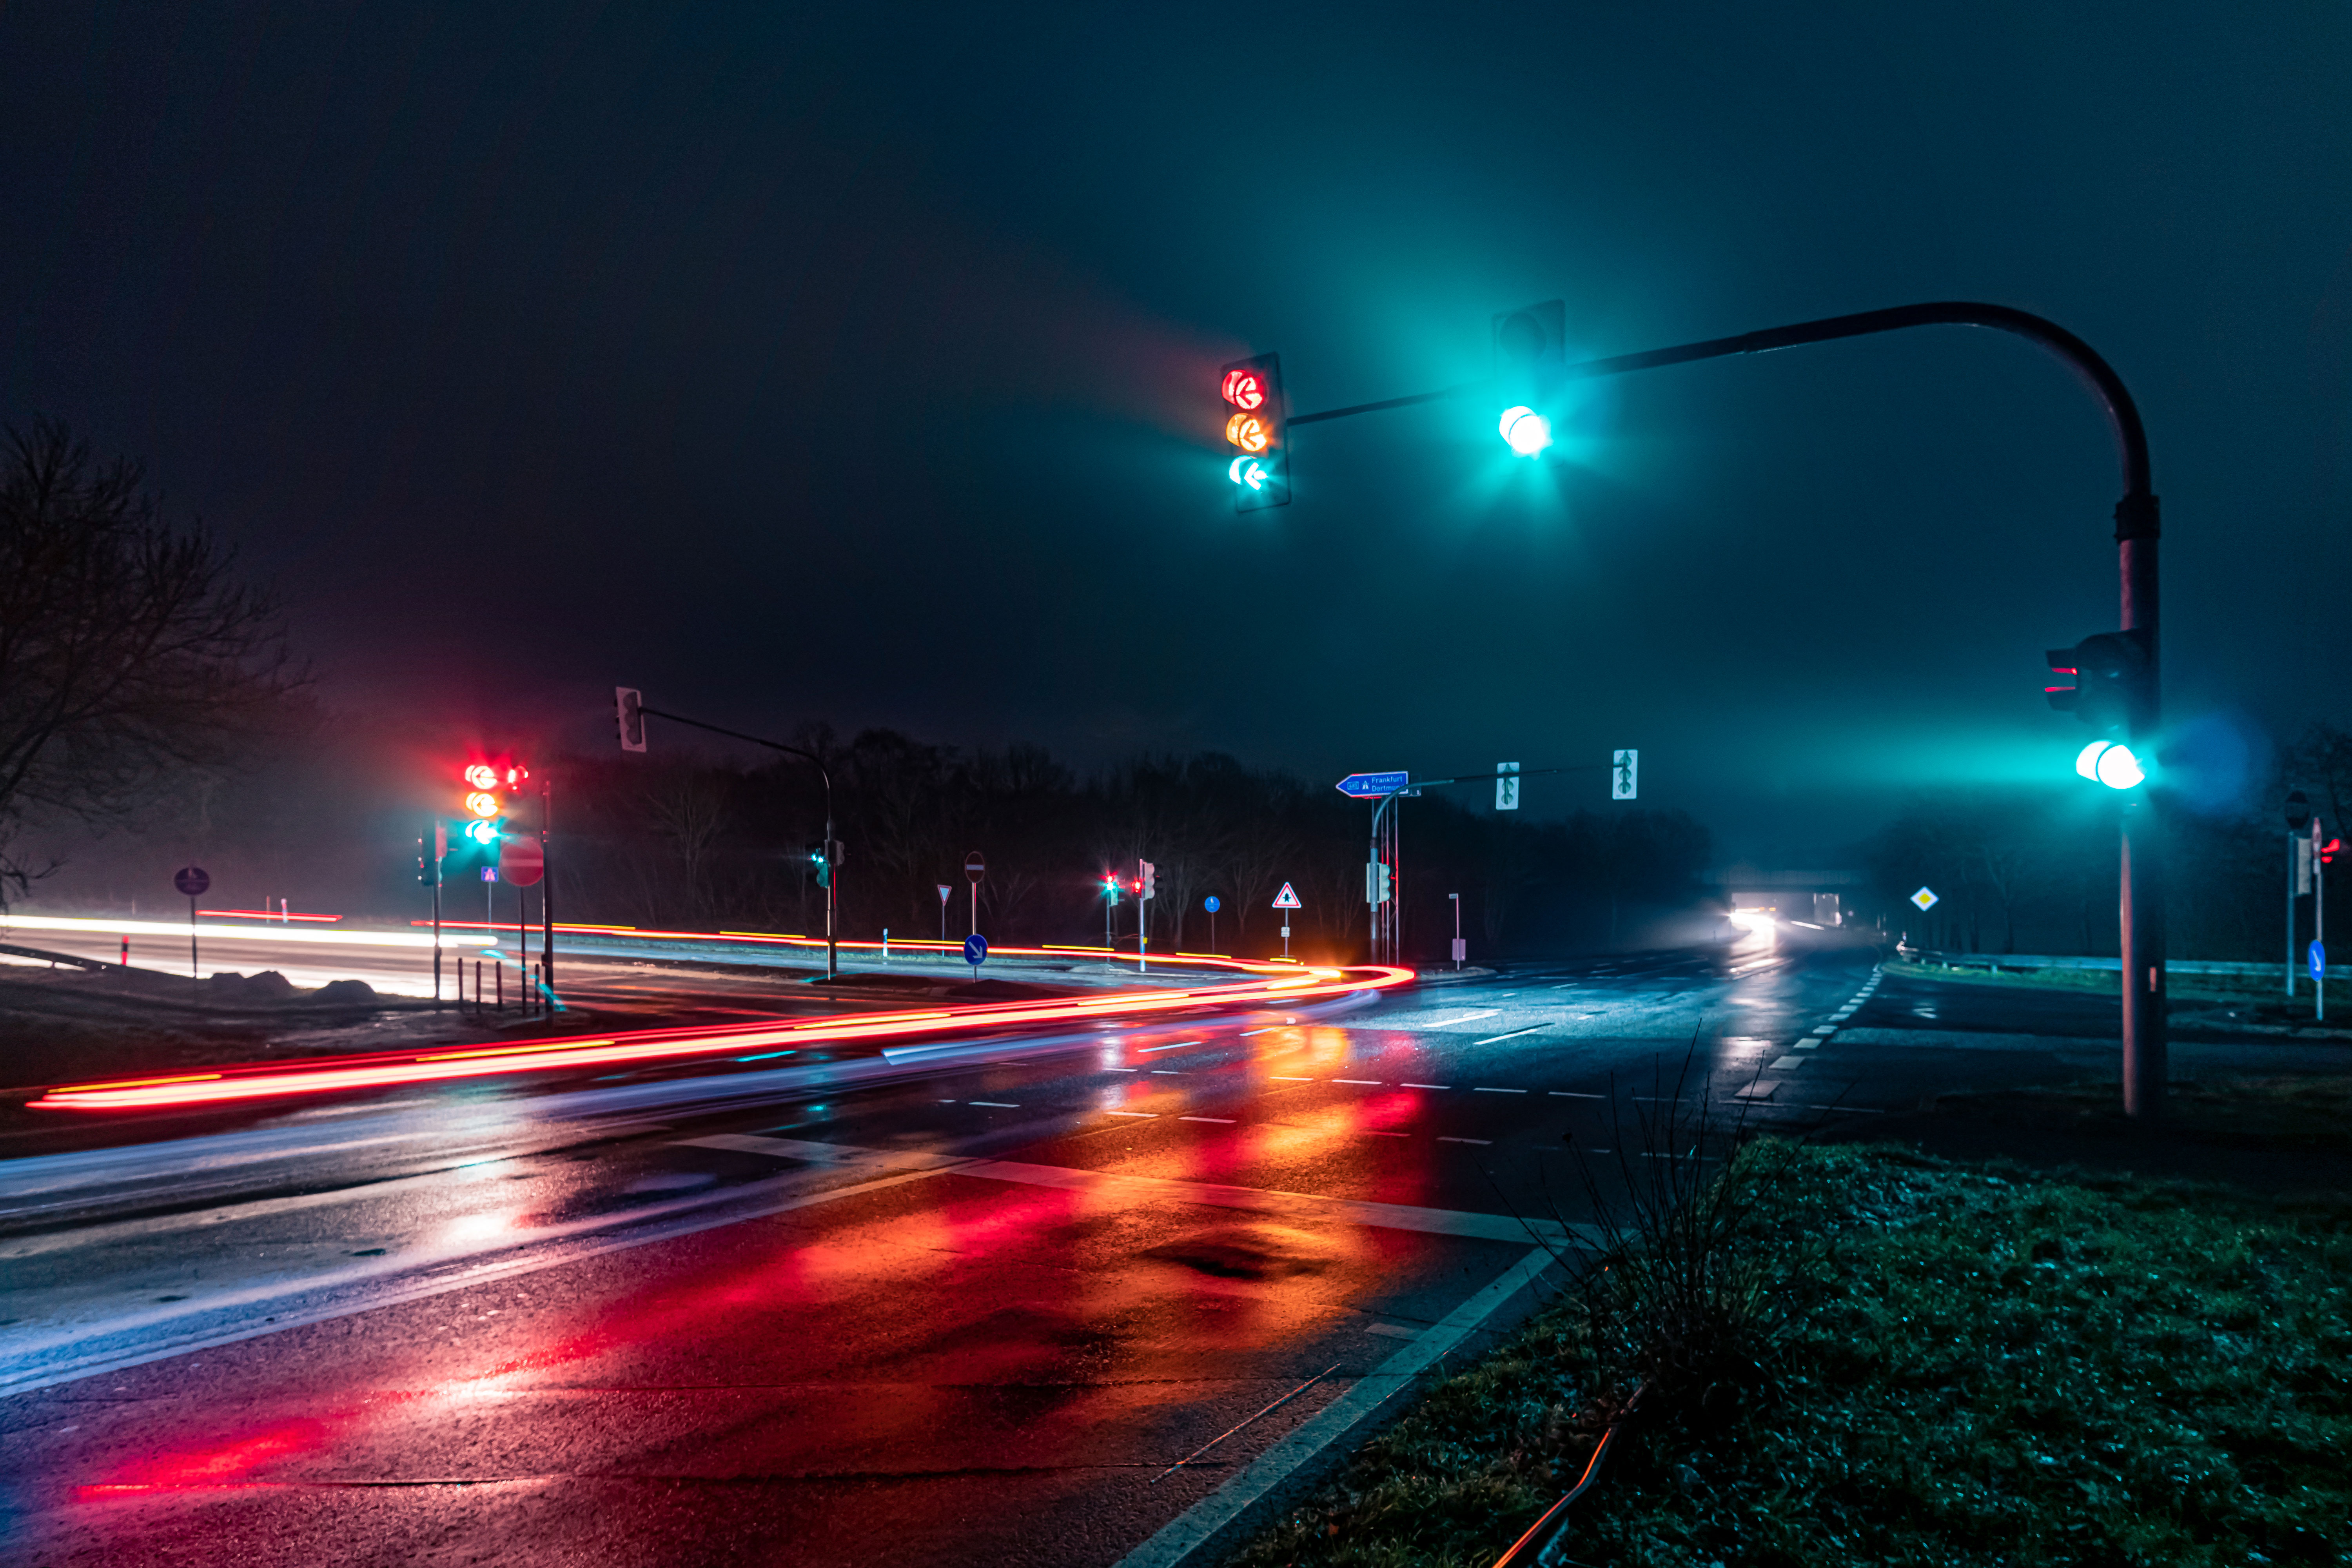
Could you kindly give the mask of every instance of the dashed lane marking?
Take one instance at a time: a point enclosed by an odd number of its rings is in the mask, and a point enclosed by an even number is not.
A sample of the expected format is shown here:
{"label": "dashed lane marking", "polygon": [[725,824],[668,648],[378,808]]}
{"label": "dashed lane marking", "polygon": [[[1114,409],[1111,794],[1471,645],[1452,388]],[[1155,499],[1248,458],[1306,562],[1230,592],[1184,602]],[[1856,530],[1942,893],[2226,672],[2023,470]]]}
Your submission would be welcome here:
{"label": "dashed lane marking", "polygon": [[1275,1081],[1282,1081],[1309,1083],[1317,1081],[1314,1078],[1286,1075],[1268,1075]]}
{"label": "dashed lane marking", "polygon": [[1471,1042],[1475,1046],[1482,1046],[1537,1032],[1550,1026],[1541,1024]]}
{"label": "dashed lane marking", "polygon": [[1198,1040],[1185,1040],[1166,1045],[1139,1048],[1139,1054],[1149,1054],[1198,1045],[1203,1043]]}
{"label": "dashed lane marking", "polygon": [[1383,1087],[1383,1083],[1380,1080],[1333,1079],[1332,1083],[1354,1086]]}
{"label": "dashed lane marking", "polygon": [[974,1106],[1000,1109],[1016,1109],[1020,1108],[1018,1104],[1008,1102],[992,1102],[974,1100],[968,1102]]}
{"label": "dashed lane marking", "polygon": [[1788,1070],[1802,1066],[1807,1058],[1791,1054],[1785,1055],[1769,1065],[1772,1070]]}
{"label": "dashed lane marking", "polygon": [[1112,1116],[1134,1119],[1158,1119],[1157,1113],[1144,1113],[1115,1110],[1105,1112]]}
{"label": "dashed lane marking", "polygon": [[1491,1146],[1491,1141],[1487,1140],[1449,1136],[1440,1136],[1436,1141],[1463,1144],[1480,1146]]}
{"label": "dashed lane marking", "polygon": [[1422,1083],[1412,1083],[1407,1082],[1400,1085],[1408,1089],[1422,1089],[1443,1090],[1450,1089],[1451,1086]]}
{"label": "dashed lane marking", "polygon": [[1516,1088],[1502,1088],[1483,1086],[1474,1088],[1474,1092],[1492,1092],[1523,1094],[1529,1092],[1527,1089]]}
{"label": "dashed lane marking", "polygon": [[1546,1091],[1551,1097],[1577,1098],[1593,1100],[1606,1100],[1606,1095],[1574,1091]]}
{"label": "dashed lane marking", "polygon": [[1188,1121],[1231,1125],[1235,1123],[1236,1119],[1185,1115],[1177,1119]]}

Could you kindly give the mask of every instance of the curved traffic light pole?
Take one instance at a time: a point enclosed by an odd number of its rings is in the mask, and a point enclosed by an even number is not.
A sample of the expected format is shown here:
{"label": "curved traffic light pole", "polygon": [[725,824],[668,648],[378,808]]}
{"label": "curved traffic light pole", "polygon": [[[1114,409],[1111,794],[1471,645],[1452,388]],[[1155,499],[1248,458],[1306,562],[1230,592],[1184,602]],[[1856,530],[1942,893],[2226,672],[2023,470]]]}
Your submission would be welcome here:
{"label": "curved traffic light pole", "polygon": [[[1939,301],[1855,313],[1565,366],[1567,379],[1590,379],[1927,326],[1972,326],[2006,331],[2031,341],[2056,357],[2084,381],[2105,409],[2117,452],[2124,492],[2114,512],[2119,555],[2122,629],[2145,634],[2145,674],[2129,698],[2126,730],[2144,755],[2152,749],[2160,718],[2158,504],[2151,487],[2147,442],[2139,412],[2122,379],[2106,361],[2079,337],[2044,318],[2008,307],[1972,301]],[[2126,1117],[2149,1119],[2160,1113],[2167,1078],[2164,888],[2158,829],[2147,801],[2128,804],[2122,813],[2119,920],[2122,975],[2123,1094]],[[1485,383],[1291,417],[1294,426],[1447,399],[1485,390]]]}

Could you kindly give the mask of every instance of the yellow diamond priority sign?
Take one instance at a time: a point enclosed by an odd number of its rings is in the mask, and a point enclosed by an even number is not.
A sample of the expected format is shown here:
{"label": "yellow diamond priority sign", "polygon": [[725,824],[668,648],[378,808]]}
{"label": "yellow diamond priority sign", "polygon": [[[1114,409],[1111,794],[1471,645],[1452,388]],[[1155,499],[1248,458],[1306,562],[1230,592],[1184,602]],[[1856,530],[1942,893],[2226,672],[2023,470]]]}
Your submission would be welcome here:
{"label": "yellow diamond priority sign", "polygon": [[1910,900],[1924,912],[1939,901],[1938,896],[1924,886],[1909,897]]}

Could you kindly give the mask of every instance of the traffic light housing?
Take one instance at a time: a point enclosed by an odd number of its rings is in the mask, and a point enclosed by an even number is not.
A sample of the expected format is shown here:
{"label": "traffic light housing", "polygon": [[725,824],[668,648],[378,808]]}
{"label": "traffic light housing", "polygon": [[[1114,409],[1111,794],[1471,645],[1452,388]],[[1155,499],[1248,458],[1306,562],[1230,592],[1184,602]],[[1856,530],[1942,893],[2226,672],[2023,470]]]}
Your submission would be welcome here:
{"label": "traffic light housing", "polygon": [[1554,300],[1496,314],[1493,319],[1495,390],[1501,410],[1497,432],[1517,455],[1532,458],[1552,445],[1552,420],[1566,376],[1565,310],[1562,300]]}
{"label": "traffic light housing", "polygon": [[1393,895],[1393,874],[1391,867],[1385,863],[1376,861],[1367,864],[1367,903],[1375,907],[1390,902]]}
{"label": "traffic light housing", "polygon": [[813,868],[817,885],[821,888],[831,888],[834,861],[824,841],[813,841],[806,847],[807,857]]}
{"label": "traffic light housing", "polygon": [[1108,902],[1116,904],[1118,900],[1121,884],[1116,876],[1107,874],[1102,880],[1102,887]]}
{"label": "traffic light housing", "polygon": [[1286,446],[1286,405],[1283,394],[1278,354],[1265,353],[1221,367],[1219,389],[1223,402],[1223,431],[1227,446],[1227,477],[1233,487],[1237,513],[1290,503]]}
{"label": "traffic light housing", "polygon": [[2116,731],[2129,726],[2150,674],[2148,638],[2144,631],[2133,630],[2095,635],[2069,648],[2049,649],[2045,655],[2053,680],[2043,689],[2051,708],[2071,712],[2100,731]]}
{"label": "traffic light housing", "polygon": [[1156,897],[1156,867],[1153,863],[1139,860],[1139,877],[1137,887],[1139,899],[1148,900]]}

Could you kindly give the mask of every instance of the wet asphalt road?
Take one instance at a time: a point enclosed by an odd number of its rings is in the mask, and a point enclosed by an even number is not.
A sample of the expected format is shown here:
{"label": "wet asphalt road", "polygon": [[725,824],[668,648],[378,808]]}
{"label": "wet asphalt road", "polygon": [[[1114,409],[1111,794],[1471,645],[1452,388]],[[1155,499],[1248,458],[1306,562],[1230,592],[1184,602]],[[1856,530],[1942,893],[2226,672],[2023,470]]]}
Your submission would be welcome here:
{"label": "wet asphalt road", "polygon": [[[1853,1123],[1943,1092],[2114,1071],[2112,1001],[1877,978],[1874,951],[1783,929],[1730,953],[1540,965],[1314,1012],[1244,1014],[974,1047],[908,1066],[868,1058],[465,1087],[268,1110],[160,1143],[118,1123],[76,1152],[0,1163],[0,1463],[9,1562],[35,1564],[1176,1563],[1251,1498],[1307,1475],[1405,1398],[1422,1367],[1478,1351],[1529,1305],[1549,1255],[1587,1221],[1578,1162],[1602,1176],[1656,1143],[1641,1127],[1698,1098],[1766,1125]],[[2197,1047],[2285,1064],[2311,1046]]]}

